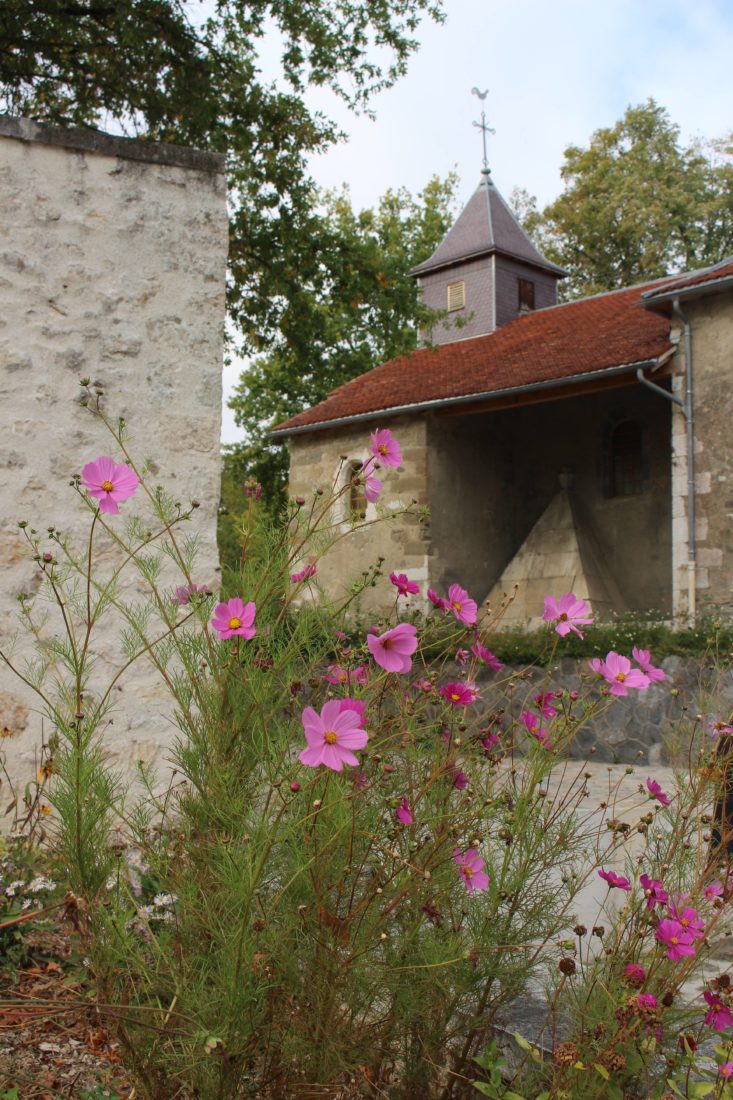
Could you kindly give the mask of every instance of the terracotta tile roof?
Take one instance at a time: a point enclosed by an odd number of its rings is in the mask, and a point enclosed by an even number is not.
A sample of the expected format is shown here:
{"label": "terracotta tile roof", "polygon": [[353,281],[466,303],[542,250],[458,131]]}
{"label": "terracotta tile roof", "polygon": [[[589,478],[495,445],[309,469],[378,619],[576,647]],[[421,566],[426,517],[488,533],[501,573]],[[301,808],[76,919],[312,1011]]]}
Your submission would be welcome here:
{"label": "terracotta tile roof", "polygon": [[642,296],[645,301],[653,300],[657,298],[670,296],[680,291],[688,292],[715,282],[733,280],[733,258],[729,257],[710,267],[666,280],[663,285],[646,291]]}
{"label": "terracotta tile roof", "polygon": [[414,268],[409,273],[415,277],[443,267],[452,265],[474,256],[495,252],[500,252],[563,276],[564,270],[545,258],[535,247],[519,225],[504,199],[489,178],[488,184],[484,178],[469,201],[432,256]]}
{"label": "terracotta tile roof", "polygon": [[481,395],[492,395],[519,387],[546,384],[633,364],[650,363],[671,350],[669,318],[640,306],[640,295],[645,288],[653,289],[659,283],[650,283],[620,291],[607,293],[527,314],[487,335],[446,344],[436,348],[424,348],[387,362],[334,390],[325,400],[277,426],[275,434],[316,426],[328,426],[331,422],[381,412],[388,415],[427,403],[440,404]]}

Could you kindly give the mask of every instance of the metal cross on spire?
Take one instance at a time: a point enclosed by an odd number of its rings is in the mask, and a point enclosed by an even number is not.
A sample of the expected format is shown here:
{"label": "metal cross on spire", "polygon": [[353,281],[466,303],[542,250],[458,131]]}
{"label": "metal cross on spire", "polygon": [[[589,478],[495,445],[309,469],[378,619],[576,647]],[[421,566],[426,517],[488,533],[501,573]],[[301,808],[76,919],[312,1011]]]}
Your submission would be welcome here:
{"label": "metal cross on spire", "polygon": [[[483,173],[488,176],[490,173],[487,156],[487,152],[486,137],[487,133],[495,134],[495,130],[487,125],[485,112],[482,106],[481,117],[481,122],[474,121],[473,126],[482,131],[483,151]],[[482,92],[475,86],[471,91],[475,95],[482,101],[482,105],[488,94],[488,89]]]}

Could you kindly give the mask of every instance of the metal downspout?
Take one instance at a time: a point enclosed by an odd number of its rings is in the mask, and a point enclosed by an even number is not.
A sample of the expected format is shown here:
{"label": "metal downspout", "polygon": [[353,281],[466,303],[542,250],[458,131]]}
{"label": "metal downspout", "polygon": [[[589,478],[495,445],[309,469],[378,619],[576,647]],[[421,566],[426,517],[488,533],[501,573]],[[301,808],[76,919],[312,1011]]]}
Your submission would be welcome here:
{"label": "metal downspout", "polygon": [[688,617],[694,623],[696,612],[696,512],[695,487],[693,375],[692,370],[692,334],[689,320],[680,308],[679,298],[675,297],[672,302],[672,310],[682,323],[683,329],[685,360],[685,396],[684,400],[653,382],[644,376],[642,367],[635,372],[639,382],[681,407],[685,418],[687,443],[687,538],[688,558],[687,562],[688,598]]}

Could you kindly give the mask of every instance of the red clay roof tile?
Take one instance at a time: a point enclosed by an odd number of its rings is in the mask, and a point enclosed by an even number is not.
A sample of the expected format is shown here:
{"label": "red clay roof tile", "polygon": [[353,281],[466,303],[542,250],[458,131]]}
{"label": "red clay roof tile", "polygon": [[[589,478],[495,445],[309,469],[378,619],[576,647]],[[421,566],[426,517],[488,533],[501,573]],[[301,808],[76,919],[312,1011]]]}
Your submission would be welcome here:
{"label": "red clay roof tile", "polygon": [[670,350],[670,319],[640,306],[640,296],[645,287],[651,289],[659,283],[650,283],[620,291],[611,292],[529,313],[487,335],[414,351],[410,354],[391,360],[335,389],[325,400],[277,426],[276,434],[328,424],[333,421],[376,412],[403,409],[407,406],[496,393],[501,391],[654,360]]}

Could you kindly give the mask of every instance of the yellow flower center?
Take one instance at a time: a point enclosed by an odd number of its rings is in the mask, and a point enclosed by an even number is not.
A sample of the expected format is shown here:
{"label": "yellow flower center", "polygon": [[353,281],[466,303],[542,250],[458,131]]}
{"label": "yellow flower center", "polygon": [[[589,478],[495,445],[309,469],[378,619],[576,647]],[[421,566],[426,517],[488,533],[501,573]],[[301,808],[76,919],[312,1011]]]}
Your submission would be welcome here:
{"label": "yellow flower center", "polygon": [[341,672],[339,676],[339,683],[343,683],[347,682],[348,676],[345,672]]}
{"label": "yellow flower center", "polygon": [[337,743],[338,738],[336,732],[332,730],[328,730],[324,735],[324,740],[326,744],[332,745]]}
{"label": "yellow flower center", "polygon": [[680,923],[683,927],[687,927],[690,923],[688,919],[683,917],[681,918],[680,919]]}
{"label": "yellow flower center", "polygon": [[618,682],[624,683],[622,682],[624,682],[626,678],[626,674],[622,672],[618,672],[615,678]]}
{"label": "yellow flower center", "polygon": [[455,610],[456,611],[460,613],[462,609],[462,604],[458,602],[452,600],[451,605]]}
{"label": "yellow flower center", "polygon": [[464,876],[471,878],[474,872],[472,867],[468,865],[464,865],[463,870]]}
{"label": "yellow flower center", "polygon": [[670,941],[672,945],[676,945],[680,942],[678,938],[674,936],[670,938]]}
{"label": "yellow flower center", "polygon": [[459,694],[455,693],[452,693],[450,697],[451,701],[458,701],[460,698]]}
{"label": "yellow flower center", "polygon": [[386,444],[383,443],[378,446],[378,450],[381,455],[383,456],[387,454],[388,452],[388,448]]}
{"label": "yellow flower center", "polygon": [[382,645],[384,649],[391,649],[392,647],[392,640],[389,638],[387,638],[383,640]]}
{"label": "yellow flower center", "polygon": [[568,617],[567,613],[563,612],[562,612],[559,617],[560,622],[561,621],[567,621]]}
{"label": "yellow flower center", "polygon": [[101,483],[101,488],[105,491],[110,493],[113,489],[113,483],[108,478]]}
{"label": "yellow flower center", "polygon": [[241,619],[235,616],[228,619],[228,627],[233,630],[238,629],[241,625]]}

